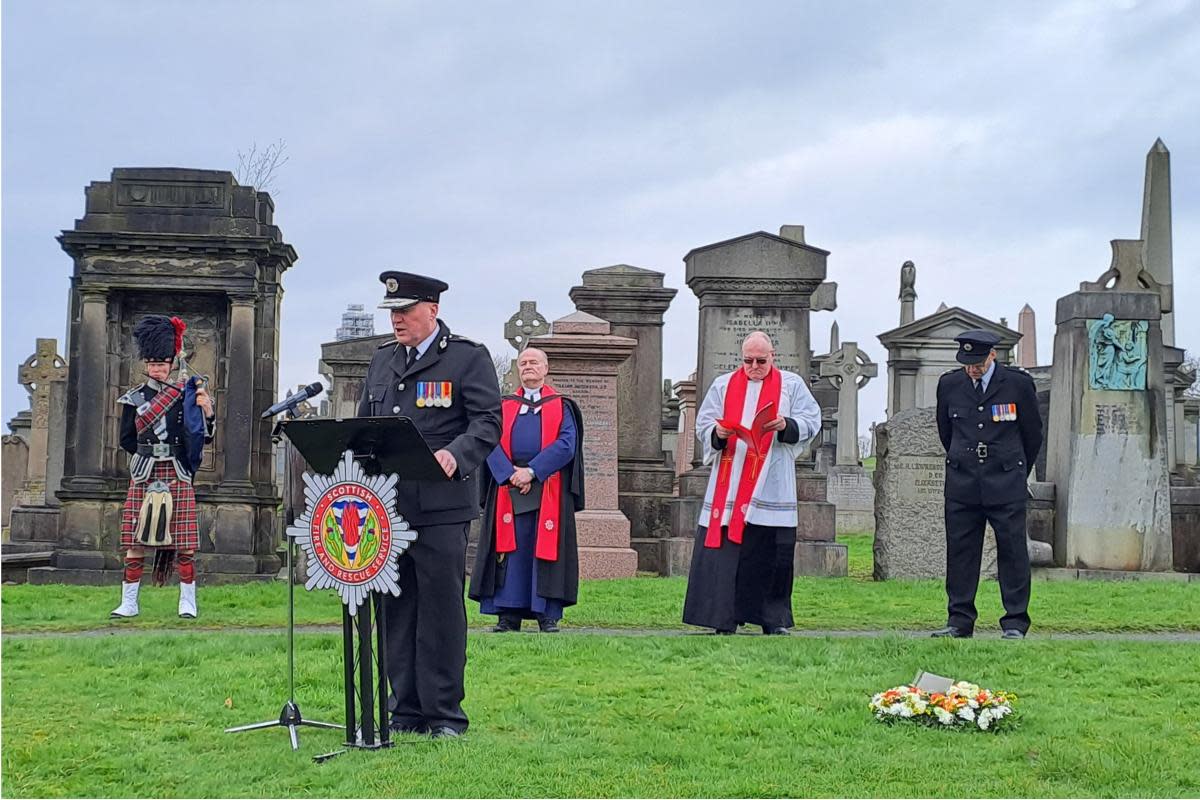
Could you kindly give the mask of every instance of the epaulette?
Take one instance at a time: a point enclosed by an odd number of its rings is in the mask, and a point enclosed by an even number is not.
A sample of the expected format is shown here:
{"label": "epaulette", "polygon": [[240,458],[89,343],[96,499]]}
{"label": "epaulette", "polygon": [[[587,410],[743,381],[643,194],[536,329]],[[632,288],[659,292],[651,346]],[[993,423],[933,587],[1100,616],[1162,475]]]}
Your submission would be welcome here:
{"label": "epaulette", "polygon": [[953,367],[941,373],[943,376],[952,374],[961,370],[961,367]]}
{"label": "epaulette", "polygon": [[388,347],[392,347],[398,344],[398,341],[394,340],[383,342],[382,344],[378,345],[377,349],[382,349]]}
{"label": "epaulette", "polygon": [[146,384],[142,383],[132,387],[125,393],[117,398],[117,403],[137,407],[141,405],[144,401],[142,396],[141,391]]}
{"label": "epaulette", "polygon": [[443,340],[439,344],[440,348],[444,349],[446,341],[462,342],[477,347],[482,347],[483,345],[462,335],[451,333],[441,339]]}

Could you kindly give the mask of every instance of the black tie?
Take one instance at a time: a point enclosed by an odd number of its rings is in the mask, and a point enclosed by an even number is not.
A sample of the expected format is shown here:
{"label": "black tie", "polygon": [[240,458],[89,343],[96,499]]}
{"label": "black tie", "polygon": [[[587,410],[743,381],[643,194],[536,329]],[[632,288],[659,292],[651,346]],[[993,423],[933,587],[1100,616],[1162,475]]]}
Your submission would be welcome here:
{"label": "black tie", "polygon": [[981,399],[984,394],[984,385],[981,378],[975,382],[975,389],[977,397]]}
{"label": "black tie", "polygon": [[406,371],[412,368],[418,357],[418,352],[416,347],[409,347],[407,351],[406,364]]}

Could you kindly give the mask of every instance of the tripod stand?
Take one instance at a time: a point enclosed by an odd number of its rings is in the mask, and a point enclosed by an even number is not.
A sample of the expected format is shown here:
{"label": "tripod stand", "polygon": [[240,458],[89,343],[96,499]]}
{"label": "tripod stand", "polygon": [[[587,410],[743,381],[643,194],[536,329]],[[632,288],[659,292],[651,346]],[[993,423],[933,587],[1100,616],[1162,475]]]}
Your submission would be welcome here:
{"label": "tripod stand", "polygon": [[288,728],[292,751],[299,750],[298,728],[305,725],[319,728],[344,729],[343,725],[304,719],[295,700],[294,661],[294,590],[295,582],[293,556],[295,545],[293,539],[285,534],[287,541],[288,605],[287,645],[288,657],[288,698],[283,706],[278,719],[238,726],[225,729],[225,733],[231,733],[270,728],[278,726]]}

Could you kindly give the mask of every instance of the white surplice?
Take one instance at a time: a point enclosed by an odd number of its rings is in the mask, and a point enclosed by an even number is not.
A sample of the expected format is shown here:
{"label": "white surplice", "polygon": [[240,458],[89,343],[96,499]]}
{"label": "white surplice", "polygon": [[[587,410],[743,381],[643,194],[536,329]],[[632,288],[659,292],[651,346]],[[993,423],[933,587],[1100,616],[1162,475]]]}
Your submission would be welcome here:
{"label": "white surplice", "polygon": [[[776,415],[796,421],[800,441],[790,444],[779,441],[778,432],[774,434],[765,470],[759,473],[746,516],[746,523],[765,526],[793,527],[797,525],[797,491],[794,463],[821,428],[820,408],[800,375],[781,370],[781,393]],[[712,436],[716,424],[724,415],[725,397],[733,372],[715,378],[697,414],[696,431],[703,448],[703,463],[712,466],[699,521],[700,526],[707,527],[713,516],[712,507],[718,472],[716,464],[723,451],[713,447]],[[748,447],[740,438],[730,436],[725,447],[735,446],[732,475],[721,525],[729,524]],[[763,381],[748,381],[740,423],[748,429],[754,418]]]}

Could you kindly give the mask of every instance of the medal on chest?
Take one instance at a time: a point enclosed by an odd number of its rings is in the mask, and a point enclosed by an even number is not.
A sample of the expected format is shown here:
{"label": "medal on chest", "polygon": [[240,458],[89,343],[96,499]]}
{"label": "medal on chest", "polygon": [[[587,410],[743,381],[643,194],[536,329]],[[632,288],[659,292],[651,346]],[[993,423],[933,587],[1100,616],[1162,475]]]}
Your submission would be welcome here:
{"label": "medal on chest", "polygon": [[415,403],[418,408],[449,408],[452,404],[452,383],[448,381],[417,381],[416,386],[416,396]]}
{"label": "medal on chest", "polygon": [[995,404],[991,406],[992,418],[994,422],[1009,422],[1017,420],[1017,408],[1016,404]]}

